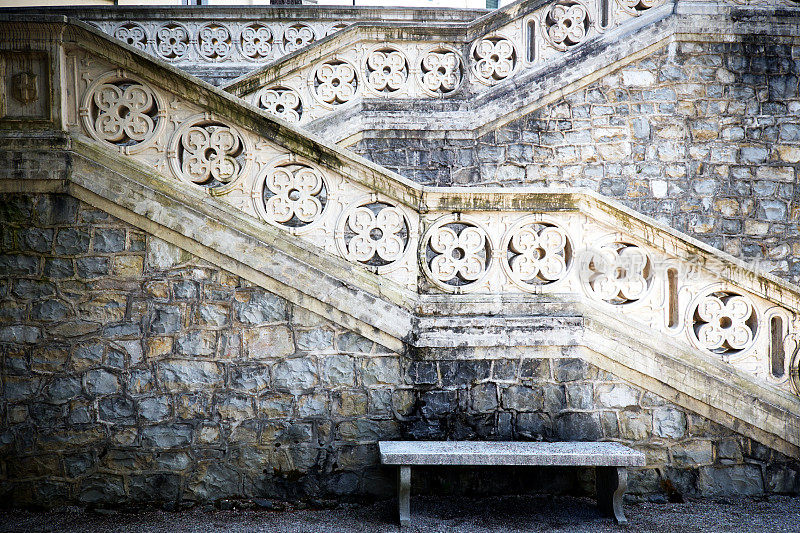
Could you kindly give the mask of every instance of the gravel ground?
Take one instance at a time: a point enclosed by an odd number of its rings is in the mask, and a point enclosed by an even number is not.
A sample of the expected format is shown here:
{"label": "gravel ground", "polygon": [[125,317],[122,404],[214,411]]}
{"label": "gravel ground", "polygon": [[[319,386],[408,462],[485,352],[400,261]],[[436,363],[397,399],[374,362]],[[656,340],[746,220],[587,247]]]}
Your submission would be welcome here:
{"label": "gravel ground", "polygon": [[[208,533],[217,532],[349,533],[354,532],[398,532],[394,516],[396,502],[384,501],[367,505],[341,505],[334,509],[319,510],[259,511],[213,511],[193,510],[178,512],[97,513],[71,508],[47,512],[10,511],[0,513],[0,532],[74,532],[78,533],[161,532],[175,531]],[[429,533],[440,532],[555,532],[588,533],[616,532],[624,530],[598,514],[592,501],[584,498],[526,496],[522,497],[461,498],[412,498],[412,526],[404,531]],[[680,504],[629,503],[625,509],[630,522],[627,531],[669,532],[800,532],[800,498],[772,497],[767,500],[740,499],[716,501],[703,500]]]}

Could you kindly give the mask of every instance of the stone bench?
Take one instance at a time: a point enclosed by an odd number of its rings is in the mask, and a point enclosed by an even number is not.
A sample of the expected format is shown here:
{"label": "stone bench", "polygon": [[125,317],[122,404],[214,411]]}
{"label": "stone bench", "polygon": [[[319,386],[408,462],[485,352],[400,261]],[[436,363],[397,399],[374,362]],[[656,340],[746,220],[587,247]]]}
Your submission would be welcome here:
{"label": "stone bench", "polygon": [[398,490],[400,525],[405,526],[410,524],[410,492],[411,466],[435,465],[485,466],[596,466],[596,483],[598,506],[603,513],[614,517],[619,525],[628,523],[623,511],[623,495],[627,488],[627,466],[645,466],[645,455],[618,443],[606,442],[487,442],[465,441],[380,441],[379,446],[381,464],[399,466]]}

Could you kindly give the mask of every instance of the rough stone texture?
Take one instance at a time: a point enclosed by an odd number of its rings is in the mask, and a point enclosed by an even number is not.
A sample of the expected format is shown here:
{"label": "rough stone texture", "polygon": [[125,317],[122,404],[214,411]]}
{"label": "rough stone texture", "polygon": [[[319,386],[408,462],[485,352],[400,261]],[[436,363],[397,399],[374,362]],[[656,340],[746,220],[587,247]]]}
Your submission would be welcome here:
{"label": "rough stone texture", "polygon": [[[377,440],[594,440],[620,442],[647,454],[647,467],[630,471],[630,495],[658,500],[688,496],[721,495],[727,491],[797,493],[800,488],[800,466],[768,448],[662,400],[585,362],[573,349],[550,348],[499,350],[478,354],[466,348],[399,355],[219,269],[84,204],[60,195],[7,195],[0,199],[0,225],[4,232],[0,262],[31,266],[4,270],[0,287],[0,350],[3,390],[0,406],[0,499],[12,505],[54,505],[65,502],[88,505],[159,504],[169,508],[229,498],[269,498],[288,499],[393,494],[393,472],[379,467]],[[462,486],[464,490],[590,492],[591,473],[504,472],[420,472],[415,494]],[[24,249],[20,235],[58,235],[69,230],[96,237],[86,247]],[[139,258],[136,271],[83,271],[76,265],[85,258],[112,265],[121,258]],[[106,242],[125,242],[123,250],[103,252],[91,244],[99,234],[113,235]],[[48,275],[47,263],[60,265],[57,276]]]}
{"label": "rough stone texture", "polygon": [[794,282],[800,281],[800,190],[797,173],[800,161],[799,45],[779,44],[772,36],[753,36],[745,42],[676,42],[546,106],[477,138],[469,131],[443,137],[424,131],[372,131],[353,147],[359,153],[411,179],[431,185],[578,186],[598,191],[662,222]]}

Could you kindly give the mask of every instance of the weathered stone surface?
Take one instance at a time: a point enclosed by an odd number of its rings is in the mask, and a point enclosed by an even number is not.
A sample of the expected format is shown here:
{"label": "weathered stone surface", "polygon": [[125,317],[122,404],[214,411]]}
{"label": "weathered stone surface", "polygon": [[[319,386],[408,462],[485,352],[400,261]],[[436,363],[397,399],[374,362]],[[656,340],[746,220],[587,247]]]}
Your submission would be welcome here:
{"label": "weathered stone surface", "polygon": [[283,321],[286,319],[286,301],[276,296],[266,293],[258,293],[238,291],[234,301],[234,310],[239,321],[246,324],[258,325]]}
{"label": "weathered stone surface", "polygon": [[105,370],[99,369],[91,370],[85,373],[83,380],[84,389],[87,394],[94,395],[114,394],[120,389],[120,385],[117,376]]}
{"label": "weathered stone surface", "polygon": [[288,328],[281,326],[272,326],[245,330],[244,335],[244,339],[245,347],[249,356],[254,359],[259,359],[279,357],[294,353],[294,345],[292,339],[292,334]]}
{"label": "weathered stone surface", "polygon": [[[355,365],[352,357],[345,355],[331,355],[325,357],[323,361],[323,368],[321,378],[322,382],[334,387],[339,386],[354,386],[356,378]],[[365,385],[366,383],[366,375],[365,373]]]}
{"label": "weathered stone surface", "polygon": [[314,360],[306,357],[295,358],[288,359],[277,364],[274,368],[274,378],[275,386],[279,389],[285,390],[298,391],[311,388],[318,383],[318,372]]}
{"label": "weathered stone surface", "polygon": [[681,411],[671,408],[658,408],[653,410],[653,430],[655,435],[668,438],[679,438],[683,437],[686,431],[686,417]]}
{"label": "weathered stone surface", "polygon": [[222,371],[216,363],[204,361],[180,360],[173,360],[158,363],[158,379],[165,388],[170,391],[193,390],[207,390],[213,386],[222,384]]}
{"label": "weathered stone surface", "polygon": [[698,486],[702,494],[706,496],[715,496],[738,495],[743,496],[761,494],[764,488],[761,470],[760,466],[750,464],[734,465],[726,467],[701,467],[698,482]]}

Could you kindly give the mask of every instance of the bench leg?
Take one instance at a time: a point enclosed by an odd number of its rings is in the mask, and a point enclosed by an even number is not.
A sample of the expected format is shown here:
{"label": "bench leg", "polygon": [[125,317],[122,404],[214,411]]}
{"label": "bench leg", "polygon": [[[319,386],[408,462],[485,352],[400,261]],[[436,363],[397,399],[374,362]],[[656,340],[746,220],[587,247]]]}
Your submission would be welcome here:
{"label": "bench leg", "polygon": [[410,526],[410,490],[411,470],[410,466],[400,466],[398,474],[398,506],[400,527]]}
{"label": "bench leg", "polygon": [[624,467],[597,467],[596,472],[596,486],[598,506],[601,512],[609,516],[613,516],[618,524],[623,525],[627,525],[627,520],[624,514],[623,507],[623,496],[627,489],[627,469]]}

